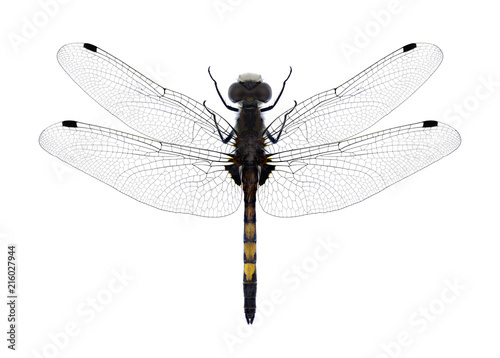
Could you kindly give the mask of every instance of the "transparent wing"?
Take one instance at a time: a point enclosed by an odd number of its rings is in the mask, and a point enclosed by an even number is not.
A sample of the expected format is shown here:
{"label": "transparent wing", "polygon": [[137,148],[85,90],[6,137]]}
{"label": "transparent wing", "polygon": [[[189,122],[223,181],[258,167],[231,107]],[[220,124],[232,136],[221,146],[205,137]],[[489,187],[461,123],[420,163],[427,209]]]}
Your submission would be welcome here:
{"label": "transparent wing", "polygon": [[[222,143],[213,117],[202,104],[180,93],[162,87],[107,52],[91,44],[75,43],[62,46],[57,55],[58,61],[72,79],[99,104],[130,127],[147,136],[166,143],[189,145],[195,147],[216,150],[221,150],[228,145]],[[216,114],[216,120],[225,139],[230,132],[232,128],[223,118]]]}
{"label": "transparent wing", "polygon": [[459,146],[461,141],[458,132],[449,126],[435,121],[426,121],[385,130],[335,143],[275,153],[271,155],[272,163],[276,167],[268,179],[257,191],[258,199],[263,210],[269,214],[281,217],[290,217],[338,210],[361,201],[451,153]]}
{"label": "transparent wing", "polygon": [[162,210],[211,217],[225,216],[236,211],[241,201],[242,191],[234,182],[223,166],[227,164],[228,154],[190,147],[169,144],[106,128],[73,121],[66,121],[49,127],[42,132],[39,140],[41,145],[46,151],[82,171],[102,181],[123,193],[139,201]]}
{"label": "transparent wing", "polygon": [[[298,104],[294,110],[290,112],[278,143],[269,145],[269,150],[275,152],[308,146],[332,143],[351,137],[370,127],[402,103],[424,83],[437,68],[442,60],[442,52],[436,45],[423,43],[406,45],[385,57],[340,86],[318,94]],[[272,122],[269,131],[275,139],[281,129],[286,111]]]}

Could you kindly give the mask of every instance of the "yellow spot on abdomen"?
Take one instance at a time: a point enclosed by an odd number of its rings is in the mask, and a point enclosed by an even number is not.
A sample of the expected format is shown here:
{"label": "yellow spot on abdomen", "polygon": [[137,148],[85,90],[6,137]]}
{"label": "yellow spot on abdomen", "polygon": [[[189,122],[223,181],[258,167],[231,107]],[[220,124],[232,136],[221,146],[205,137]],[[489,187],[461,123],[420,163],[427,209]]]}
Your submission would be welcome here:
{"label": "yellow spot on abdomen", "polygon": [[255,258],[256,248],[256,243],[254,242],[246,242],[244,245],[244,247],[245,259],[249,260],[253,260]]}
{"label": "yellow spot on abdomen", "polygon": [[256,228],[256,224],[254,223],[245,223],[244,226],[245,236],[249,239],[253,240],[255,237]]}
{"label": "yellow spot on abdomen", "polygon": [[255,264],[251,263],[246,263],[248,264],[244,264],[244,270],[246,281],[251,281],[253,275],[255,271]]}

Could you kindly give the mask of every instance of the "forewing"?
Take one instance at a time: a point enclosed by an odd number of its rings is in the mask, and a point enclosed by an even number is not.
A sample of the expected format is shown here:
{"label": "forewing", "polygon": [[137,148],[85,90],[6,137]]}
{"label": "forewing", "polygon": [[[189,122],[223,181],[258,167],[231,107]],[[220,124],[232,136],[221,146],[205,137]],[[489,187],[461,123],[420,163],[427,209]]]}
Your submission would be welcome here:
{"label": "forewing", "polygon": [[211,217],[225,216],[236,211],[241,201],[242,192],[224,168],[230,154],[189,147],[168,144],[107,128],[71,121],[66,121],[49,127],[42,132],[39,140],[41,145],[46,151],[82,171],[102,181],[123,193],[139,201],[162,210]]}
{"label": "forewing", "polygon": [[[212,115],[202,104],[180,93],[164,88],[105,51],[91,44],[75,43],[63,46],[59,51],[57,57],[60,64],[72,79],[99,104],[126,124],[144,135],[166,143],[189,145],[194,147],[218,150],[228,145],[222,143]],[[216,120],[225,139],[230,132],[232,127],[222,118],[216,114]]]}
{"label": "forewing", "polygon": [[[270,151],[275,152],[308,146],[332,143],[351,137],[370,127],[402,103],[424,83],[437,68],[442,60],[442,52],[437,46],[425,43],[419,43],[406,45],[385,57],[340,86],[313,96],[297,105],[288,116],[280,140],[275,144],[270,144]],[[273,121],[269,128],[269,132],[276,139],[280,131],[287,111]]]}
{"label": "forewing", "polygon": [[271,155],[271,164],[276,166],[267,181],[258,190],[258,199],[263,210],[269,214],[281,217],[290,217],[338,210],[361,201],[451,153],[460,145],[460,135],[452,127],[435,121],[427,121],[385,130],[336,143],[280,152]]}

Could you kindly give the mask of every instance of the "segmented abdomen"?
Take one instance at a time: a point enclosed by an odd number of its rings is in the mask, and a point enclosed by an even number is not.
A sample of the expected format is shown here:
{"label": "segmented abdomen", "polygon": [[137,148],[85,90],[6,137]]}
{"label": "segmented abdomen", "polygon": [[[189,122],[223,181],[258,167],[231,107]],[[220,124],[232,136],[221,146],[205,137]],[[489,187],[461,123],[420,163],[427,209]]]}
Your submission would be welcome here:
{"label": "segmented abdomen", "polygon": [[256,221],[255,208],[258,179],[258,171],[257,166],[244,166],[242,170],[242,179],[244,195],[245,212],[244,213],[244,267],[243,284],[245,301],[244,306],[247,323],[251,324],[255,318],[256,302],[257,279],[256,268]]}

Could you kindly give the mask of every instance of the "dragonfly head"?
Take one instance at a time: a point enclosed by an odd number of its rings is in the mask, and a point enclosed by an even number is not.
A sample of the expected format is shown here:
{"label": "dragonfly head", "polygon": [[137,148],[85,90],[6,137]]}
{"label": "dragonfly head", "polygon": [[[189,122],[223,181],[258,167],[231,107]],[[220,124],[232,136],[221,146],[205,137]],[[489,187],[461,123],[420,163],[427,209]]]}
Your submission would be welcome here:
{"label": "dragonfly head", "polygon": [[243,102],[243,106],[256,105],[259,103],[267,103],[271,99],[272,91],[269,85],[262,81],[261,75],[250,73],[246,73],[239,76],[238,81],[234,83],[229,87],[228,94],[229,99],[234,103]]}

